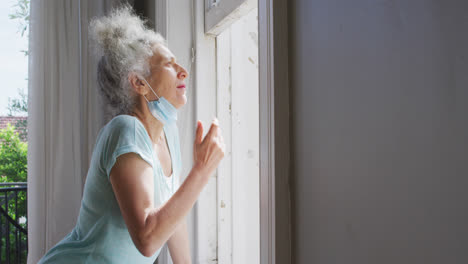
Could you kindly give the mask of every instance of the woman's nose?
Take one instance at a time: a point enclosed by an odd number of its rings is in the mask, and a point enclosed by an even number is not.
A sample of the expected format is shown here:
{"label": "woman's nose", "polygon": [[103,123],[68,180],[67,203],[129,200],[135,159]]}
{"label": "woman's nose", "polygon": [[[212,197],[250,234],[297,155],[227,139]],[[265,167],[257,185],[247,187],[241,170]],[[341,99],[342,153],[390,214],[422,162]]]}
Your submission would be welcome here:
{"label": "woman's nose", "polygon": [[188,74],[186,70],[181,65],[180,68],[181,69],[179,73],[179,78],[183,80],[184,79],[188,77]]}

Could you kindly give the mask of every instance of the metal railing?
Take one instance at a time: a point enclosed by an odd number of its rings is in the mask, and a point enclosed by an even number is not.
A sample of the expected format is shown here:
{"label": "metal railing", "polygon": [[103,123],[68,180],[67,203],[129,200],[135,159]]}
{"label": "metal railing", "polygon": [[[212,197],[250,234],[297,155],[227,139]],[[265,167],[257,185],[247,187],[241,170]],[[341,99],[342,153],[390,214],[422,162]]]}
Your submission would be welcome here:
{"label": "metal railing", "polygon": [[27,206],[27,183],[0,183],[0,263],[26,263],[27,255]]}

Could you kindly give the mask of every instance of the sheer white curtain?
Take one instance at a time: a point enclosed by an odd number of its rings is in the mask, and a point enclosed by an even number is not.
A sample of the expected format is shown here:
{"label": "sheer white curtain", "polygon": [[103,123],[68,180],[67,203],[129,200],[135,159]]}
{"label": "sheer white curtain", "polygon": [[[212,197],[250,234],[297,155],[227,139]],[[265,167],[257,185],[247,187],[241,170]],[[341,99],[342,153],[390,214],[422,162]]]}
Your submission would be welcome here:
{"label": "sheer white curtain", "polygon": [[75,224],[81,202],[82,192],[91,153],[97,133],[105,121],[104,112],[97,93],[95,78],[96,74],[96,59],[88,45],[88,22],[92,17],[103,14],[122,1],[112,0],[33,0],[31,4],[30,19],[29,97],[28,140],[28,232],[29,246],[28,263],[36,263],[48,249],[69,233]]}

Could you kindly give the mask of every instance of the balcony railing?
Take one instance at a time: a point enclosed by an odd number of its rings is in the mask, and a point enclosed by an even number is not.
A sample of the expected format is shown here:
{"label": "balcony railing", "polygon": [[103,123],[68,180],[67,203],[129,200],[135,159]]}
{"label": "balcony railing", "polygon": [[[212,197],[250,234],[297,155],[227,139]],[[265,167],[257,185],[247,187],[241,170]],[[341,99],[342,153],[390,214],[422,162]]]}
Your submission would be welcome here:
{"label": "balcony railing", "polygon": [[27,183],[0,183],[0,263],[26,263],[27,255],[27,203]]}

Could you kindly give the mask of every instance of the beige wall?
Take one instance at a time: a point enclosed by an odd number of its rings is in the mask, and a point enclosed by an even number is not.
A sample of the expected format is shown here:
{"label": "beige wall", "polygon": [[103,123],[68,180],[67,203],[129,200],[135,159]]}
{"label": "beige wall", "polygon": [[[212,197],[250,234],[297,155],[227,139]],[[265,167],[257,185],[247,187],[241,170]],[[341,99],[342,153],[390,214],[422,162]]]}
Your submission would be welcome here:
{"label": "beige wall", "polygon": [[431,1],[295,0],[290,2],[289,16],[291,79],[292,144],[293,246],[294,263],[360,263],[400,263],[468,263],[468,55],[468,2],[460,0]]}

